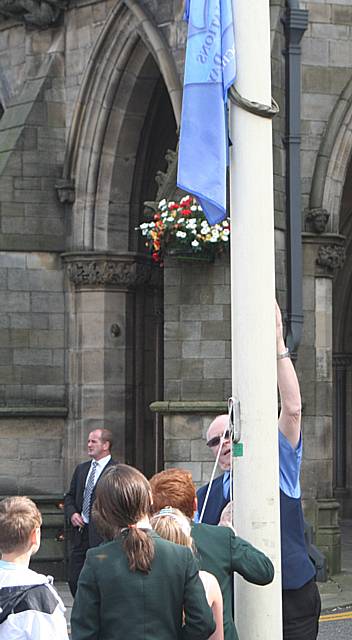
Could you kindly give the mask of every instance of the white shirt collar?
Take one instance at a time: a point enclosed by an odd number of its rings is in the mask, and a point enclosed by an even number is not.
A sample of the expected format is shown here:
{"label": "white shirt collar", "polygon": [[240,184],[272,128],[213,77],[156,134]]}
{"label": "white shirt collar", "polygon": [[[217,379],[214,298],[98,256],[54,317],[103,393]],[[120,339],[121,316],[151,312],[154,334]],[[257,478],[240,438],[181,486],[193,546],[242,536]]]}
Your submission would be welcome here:
{"label": "white shirt collar", "polygon": [[111,456],[109,453],[108,455],[98,460],[94,460],[94,458],[91,463],[92,465],[93,461],[94,461],[97,463],[97,467],[101,468],[102,470],[107,465],[111,458]]}

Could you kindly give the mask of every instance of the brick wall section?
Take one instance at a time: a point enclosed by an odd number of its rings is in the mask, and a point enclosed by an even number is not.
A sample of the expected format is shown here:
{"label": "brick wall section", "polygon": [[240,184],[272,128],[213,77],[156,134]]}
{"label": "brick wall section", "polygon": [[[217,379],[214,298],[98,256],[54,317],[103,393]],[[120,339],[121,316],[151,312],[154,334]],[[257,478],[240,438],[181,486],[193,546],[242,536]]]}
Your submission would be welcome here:
{"label": "brick wall section", "polygon": [[0,495],[18,494],[22,495],[59,494],[63,493],[63,471],[62,450],[63,430],[64,424],[62,419],[56,418],[36,418],[27,419],[2,419],[0,437]]}
{"label": "brick wall section", "polygon": [[216,259],[213,264],[192,262],[185,262],[167,258],[164,270],[164,281],[165,301],[164,305],[165,323],[164,327],[165,371],[165,398],[169,400],[212,400],[217,401],[226,400],[231,393],[230,313],[230,293],[228,255]]}
{"label": "brick wall section", "polygon": [[215,416],[204,413],[186,414],[179,413],[171,414],[164,415],[165,459],[165,468],[172,468],[176,467],[189,470],[192,474],[193,480],[197,487],[201,486],[209,481],[214,465],[214,457],[212,453],[205,443],[205,438],[208,427]]}
{"label": "brick wall section", "polygon": [[1,298],[0,323],[0,406],[33,405],[64,405],[65,400],[64,383],[64,317],[63,294],[63,277],[60,258],[56,255],[45,253],[14,253],[0,252],[0,294]]}

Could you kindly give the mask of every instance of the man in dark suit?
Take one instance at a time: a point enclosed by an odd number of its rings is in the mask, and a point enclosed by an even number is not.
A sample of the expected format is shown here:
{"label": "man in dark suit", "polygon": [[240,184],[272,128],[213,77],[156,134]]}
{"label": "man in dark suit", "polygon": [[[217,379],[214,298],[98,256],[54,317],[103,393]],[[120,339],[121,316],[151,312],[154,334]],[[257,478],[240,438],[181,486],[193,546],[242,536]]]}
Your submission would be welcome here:
{"label": "man in dark suit", "polygon": [[74,471],[69,490],[65,496],[65,516],[71,526],[71,548],[69,572],[69,585],[72,595],[75,596],[79,576],[84,563],[88,548],[98,546],[102,541],[91,518],[91,511],[95,496],[95,488],[101,476],[111,465],[115,464],[111,457],[112,439],[112,432],[107,429],[96,429],[88,435],[88,456],[92,459],[78,465]]}
{"label": "man in dark suit", "polygon": [[[233,573],[237,572],[249,582],[259,585],[266,585],[273,580],[274,572],[273,565],[268,557],[245,540],[238,537],[231,528],[193,523],[191,533],[196,549],[195,554],[199,561],[200,569],[212,573],[218,579],[223,598],[224,640],[238,640],[237,634],[233,618],[233,593],[232,589],[233,581]],[[178,509],[191,519],[197,508],[197,499],[192,477],[189,471],[181,469],[168,469],[153,476],[150,481],[153,497],[153,510],[157,513],[162,507],[170,506]]]}
{"label": "man in dark suit", "polygon": [[[203,515],[202,522],[209,524],[218,524],[223,510],[230,500],[230,479],[231,457],[231,449],[230,436],[228,426],[228,414],[224,414],[216,417],[210,425],[208,429],[206,438],[208,447],[210,447],[215,457],[217,456],[222,436],[225,432],[218,463],[224,472],[214,480],[206,503],[206,507]],[[203,506],[209,485],[208,483],[197,490],[198,509],[197,514],[198,518],[202,512]]]}

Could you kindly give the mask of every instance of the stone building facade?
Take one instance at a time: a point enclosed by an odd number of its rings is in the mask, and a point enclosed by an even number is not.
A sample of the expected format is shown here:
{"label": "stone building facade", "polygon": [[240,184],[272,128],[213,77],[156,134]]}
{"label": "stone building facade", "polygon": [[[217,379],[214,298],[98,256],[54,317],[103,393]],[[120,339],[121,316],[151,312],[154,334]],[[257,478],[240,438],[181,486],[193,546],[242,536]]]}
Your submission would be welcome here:
{"label": "stone building facade", "polygon": [[[50,0],[33,2],[0,0],[0,301],[0,494],[27,492],[35,496],[61,496],[76,464],[85,458],[85,441],[90,428],[105,425],[114,430],[117,457],[142,468],[148,475],[165,464],[190,467],[197,483],[207,481],[212,464],[202,438],[211,418],[224,408],[231,389],[230,358],[229,258],[225,255],[208,266],[190,265],[170,258],[163,271],[153,268],[135,228],[143,216],[143,202],[172,194],[170,150],[175,150],[180,116],[186,26],[182,20],[182,0]],[[303,390],[305,455],[303,469],[303,491],[306,511],[318,544],[328,555],[330,571],[338,569],[340,544],[337,510],[341,503],[343,515],[351,517],[352,509],[352,329],[352,303],[348,293],[352,276],[351,240],[352,48],[352,7],[349,0],[271,0],[272,86],[281,113],[273,121],[276,267],[277,295],[284,311],[288,306],[290,284],[288,202],[298,196],[303,272],[298,284],[303,292],[303,329],[296,364]],[[301,103],[292,101],[288,50],[299,57]],[[298,182],[291,183],[290,159],[297,151],[302,165]]]}

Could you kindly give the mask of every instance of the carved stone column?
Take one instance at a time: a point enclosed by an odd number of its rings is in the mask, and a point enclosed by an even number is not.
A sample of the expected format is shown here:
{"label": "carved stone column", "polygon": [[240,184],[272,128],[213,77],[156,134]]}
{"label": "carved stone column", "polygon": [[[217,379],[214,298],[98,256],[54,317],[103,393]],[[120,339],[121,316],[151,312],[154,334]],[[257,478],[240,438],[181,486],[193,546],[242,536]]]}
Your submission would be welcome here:
{"label": "carved stone column", "polygon": [[75,464],[85,457],[87,435],[91,429],[105,426],[114,432],[114,456],[121,461],[126,459],[126,426],[134,423],[133,391],[134,385],[136,349],[135,340],[135,298],[137,289],[150,283],[154,270],[147,257],[136,254],[117,255],[88,252],[62,255],[66,267],[67,281],[67,370],[69,418],[68,425],[67,474],[69,478]]}
{"label": "carved stone column", "polygon": [[303,414],[304,459],[302,469],[302,490],[306,515],[309,522],[313,525],[316,543],[327,556],[330,574],[340,570],[340,532],[337,519],[338,505],[333,496],[333,408],[332,327],[332,287],[334,275],[344,262],[344,237],[337,234],[320,233],[314,228],[315,233],[307,232],[303,234],[303,259],[304,265],[303,290],[304,327],[302,341],[298,356],[297,367],[302,390]]}

